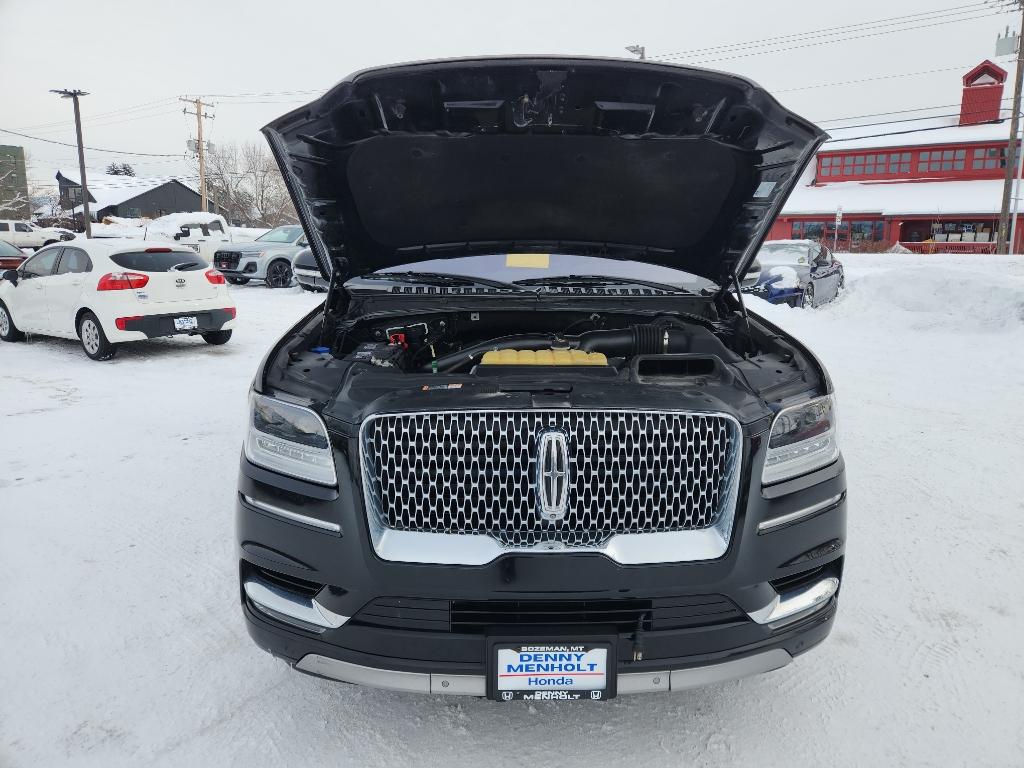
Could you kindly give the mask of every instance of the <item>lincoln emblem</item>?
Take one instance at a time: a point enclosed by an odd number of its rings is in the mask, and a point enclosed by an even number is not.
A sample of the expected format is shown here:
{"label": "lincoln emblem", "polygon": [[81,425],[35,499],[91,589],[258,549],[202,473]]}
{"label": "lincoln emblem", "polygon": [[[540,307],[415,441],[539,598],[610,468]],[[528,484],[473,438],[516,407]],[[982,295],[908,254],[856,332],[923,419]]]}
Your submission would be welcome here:
{"label": "lincoln emblem", "polygon": [[568,496],[570,480],[568,441],[566,433],[556,429],[542,431],[538,436],[537,470],[535,484],[535,492],[540,515],[544,520],[557,521],[564,519],[568,506]]}

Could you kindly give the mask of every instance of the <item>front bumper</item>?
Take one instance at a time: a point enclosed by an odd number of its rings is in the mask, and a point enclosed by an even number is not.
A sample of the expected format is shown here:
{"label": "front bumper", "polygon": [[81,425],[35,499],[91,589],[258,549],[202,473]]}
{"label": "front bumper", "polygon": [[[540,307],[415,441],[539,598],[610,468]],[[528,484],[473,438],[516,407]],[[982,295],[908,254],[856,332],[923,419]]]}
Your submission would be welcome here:
{"label": "front bumper", "polygon": [[293,268],[293,274],[297,282],[312,289],[320,291],[328,291],[329,284],[318,271],[305,270],[296,268]]}
{"label": "front bumper", "polygon": [[[373,551],[359,497],[349,473],[339,471],[339,488],[328,489],[285,478],[251,465],[243,457],[236,510],[241,578],[240,599],[251,637],[261,647],[301,671],[341,681],[409,691],[485,695],[486,637],[509,629],[503,625],[470,631],[455,626],[452,611],[460,601],[650,601],[656,605],[695,605],[710,597],[732,607],[728,615],[661,629],[656,615],[638,637],[634,628],[558,623],[515,633],[546,640],[612,632],[617,636],[618,693],[683,689],[777,669],[826,638],[835,620],[845,547],[846,485],[842,459],[826,469],[764,489],[742,490],[732,540],[726,555],[715,560],[636,566],[621,566],[603,555],[565,552],[508,554],[478,567],[383,561]],[[293,608],[245,588],[263,572],[281,576],[275,586],[288,588],[288,580],[313,586],[293,594]],[[367,610],[385,598],[391,606],[389,620],[366,619]],[[437,617],[437,623],[408,620],[422,614]],[[333,617],[326,625],[317,616]]]}
{"label": "front bumper", "polygon": [[263,256],[250,255],[243,253],[238,254],[230,253],[225,257],[222,250],[214,253],[213,266],[226,276],[240,278],[265,279],[267,259]]}

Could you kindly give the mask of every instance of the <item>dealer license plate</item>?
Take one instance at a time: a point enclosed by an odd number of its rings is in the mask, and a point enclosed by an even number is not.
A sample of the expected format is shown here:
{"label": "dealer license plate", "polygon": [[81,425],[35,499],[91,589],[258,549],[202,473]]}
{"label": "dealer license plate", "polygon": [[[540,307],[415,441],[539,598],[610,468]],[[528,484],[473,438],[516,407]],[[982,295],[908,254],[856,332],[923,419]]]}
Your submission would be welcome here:
{"label": "dealer license plate", "polygon": [[182,317],[174,318],[174,326],[176,330],[180,331],[196,329],[198,325],[197,317],[193,316]]}
{"label": "dealer license plate", "polygon": [[193,250],[198,253],[200,251],[200,247],[198,244],[186,243],[185,245]]}
{"label": "dealer license plate", "polygon": [[564,642],[550,643],[525,642],[512,644],[498,643],[493,646],[492,680],[489,689],[492,698],[502,701],[523,700],[603,700],[614,696],[614,685],[610,685],[614,674],[614,659],[609,642]]}

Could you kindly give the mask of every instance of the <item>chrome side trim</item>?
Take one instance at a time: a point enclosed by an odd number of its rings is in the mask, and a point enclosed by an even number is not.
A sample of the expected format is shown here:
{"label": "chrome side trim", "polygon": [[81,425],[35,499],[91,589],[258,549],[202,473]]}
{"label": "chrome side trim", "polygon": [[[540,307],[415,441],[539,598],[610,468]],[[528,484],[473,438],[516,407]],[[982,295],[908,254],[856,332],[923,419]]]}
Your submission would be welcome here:
{"label": "chrome side trim", "polygon": [[[315,654],[307,654],[295,666],[300,670],[343,682],[396,691],[482,697],[486,695],[486,681],[483,675],[452,675],[404,672],[363,666]],[[748,676],[776,670],[789,664],[793,659],[785,649],[773,649],[758,654],[720,663],[678,670],[618,674],[617,679],[617,691],[619,695],[685,690],[729,681]]]}
{"label": "chrome side trim", "polygon": [[486,681],[483,675],[450,675],[430,674],[430,692],[436,694],[477,696],[482,697],[486,695]]}
{"label": "chrome side trim", "polygon": [[670,691],[670,674],[668,670],[642,673],[625,673],[617,675],[617,695],[623,695],[664,691]]}
{"label": "chrome side trim", "polygon": [[271,504],[266,503],[243,494],[243,501],[261,511],[295,522],[307,525],[337,534],[341,533],[341,528],[339,524],[293,512]]}
{"label": "chrome side trim", "polygon": [[413,673],[362,666],[315,654],[307,654],[295,665],[297,669],[341,681],[383,689],[408,692],[431,693],[431,675],[424,673]]}
{"label": "chrome side trim", "polygon": [[685,690],[729,681],[752,675],[764,673],[778,669],[787,665],[792,661],[792,657],[785,649],[777,648],[762,653],[716,664],[671,671],[670,690]]}
{"label": "chrome side trim", "polygon": [[[712,560],[723,556],[728,548],[735,520],[743,452],[743,427],[736,417],[720,411],[625,408],[595,409],[607,413],[655,413],[718,417],[725,419],[730,424],[736,443],[725,472],[726,481],[721,500],[722,512],[711,526],[700,529],[651,533],[615,534],[598,546],[567,546],[547,540],[532,547],[508,547],[490,536],[398,530],[384,526],[367,501],[365,511],[372,544],[377,555],[385,560],[394,562],[480,566],[487,564],[503,554],[559,552],[565,554],[600,553],[621,565],[634,565]],[[365,434],[369,425],[377,418],[415,414],[487,413],[521,411],[533,413],[562,412],[576,410],[568,408],[539,408],[535,409],[468,409],[457,411],[403,411],[374,413],[362,422],[359,433],[360,455],[359,469],[365,501],[374,495],[368,478]]]}
{"label": "chrome side trim", "polygon": [[775,596],[768,605],[756,611],[749,613],[750,618],[760,624],[769,624],[786,620],[791,620],[822,607],[838,590],[840,582],[837,577],[829,577],[819,581]]}
{"label": "chrome side trim", "polygon": [[350,617],[334,613],[322,605],[314,598],[309,598],[250,575],[242,583],[246,595],[260,611],[278,620],[316,632],[323,632],[329,629],[337,629],[346,623]]}
{"label": "chrome side trim", "polygon": [[823,501],[807,507],[769,519],[763,521],[758,524],[758,533],[764,533],[793,522],[800,519],[811,516],[837,504],[844,498],[846,492],[844,492]]}

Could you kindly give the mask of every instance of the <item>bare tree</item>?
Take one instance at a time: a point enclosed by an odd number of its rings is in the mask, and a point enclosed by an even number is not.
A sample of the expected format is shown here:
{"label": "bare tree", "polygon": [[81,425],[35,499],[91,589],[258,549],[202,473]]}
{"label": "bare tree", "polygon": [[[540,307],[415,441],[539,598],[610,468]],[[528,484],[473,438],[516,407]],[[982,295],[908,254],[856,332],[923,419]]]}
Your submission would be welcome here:
{"label": "bare tree", "polygon": [[[9,213],[16,214],[19,218],[25,216],[31,207],[31,200],[19,191],[15,189],[9,198],[0,200],[0,217]],[[0,173],[0,185],[2,185],[4,180],[17,172],[13,170]]]}
{"label": "bare tree", "polygon": [[234,225],[258,227],[274,227],[282,224],[298,222],[296,215],[279,169],[267,150],[260,144],[248,142],[241,145],[233,143],[219,144],[206,155],[206,176],[208,192],[212,200],[224,209],[226,218]]}
{"label": "bare tree", "polygon": [[236,143],[219,144],[207,154],[206,161],[207,186],[210,197],[224,209],[226,218],[232,223],[238,225],[250,225],[252,221],[252,194],[246,182],[246,174],[243,167],[242,156]]}
{"label": "bare tree", "polygon": [[295,223],[298,219],[286,188],[283,178],[277,165],[267,150],[259,144],[247,143],[241,149],[243,166],[246,176],[246,182],[252,194],[253,223],[257,226],[273,227],[289,223]]}

